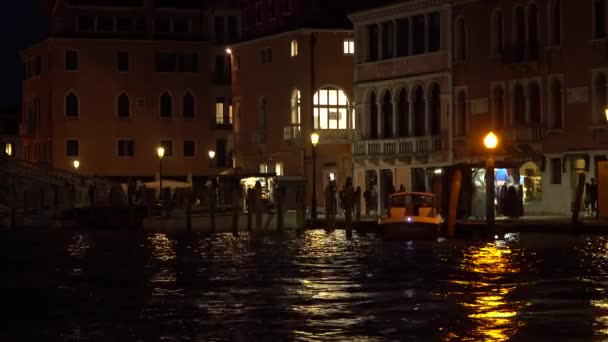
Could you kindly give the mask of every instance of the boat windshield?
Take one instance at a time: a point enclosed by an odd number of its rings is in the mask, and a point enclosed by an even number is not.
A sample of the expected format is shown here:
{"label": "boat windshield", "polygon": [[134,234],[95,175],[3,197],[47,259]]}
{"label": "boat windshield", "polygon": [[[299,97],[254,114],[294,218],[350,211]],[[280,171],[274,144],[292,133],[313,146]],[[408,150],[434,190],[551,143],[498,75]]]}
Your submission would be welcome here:
{"label": "boat windshield", "polygon": [[417,194],[408,194],[406,195],[402,195],[392,196],[392,201],[391,206],[400,208],[415,207],[433,207],[433,197],[425,195]]}

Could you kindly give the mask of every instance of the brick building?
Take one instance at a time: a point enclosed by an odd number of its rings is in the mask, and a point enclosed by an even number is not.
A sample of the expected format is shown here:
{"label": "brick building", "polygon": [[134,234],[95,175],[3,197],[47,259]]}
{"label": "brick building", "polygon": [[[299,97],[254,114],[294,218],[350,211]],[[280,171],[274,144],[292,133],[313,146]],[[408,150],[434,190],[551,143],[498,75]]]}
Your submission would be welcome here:
{"label": "brick building", "polygon": [[244,41],[232,46],[233,86],[233,98],[237,120],[235,128],[238,154],[236,160],[238,168],[248,172],[275,173],[282,176],[305,177],[308,181],[308,199],[312,194],[312,148],[310,135],[314,130],[321,136],[317,150],[316,191],[319,205],[323,205],[323,190],[330,180],[335,180],[341,188],[346,178],[352,175],[351,141],[355,130],[357,121],[353,114],[354,103],[353,84],[354,56],[354,36],[346,15],[349,10],[361,5],[356,1],[330,1],[326,2],[294,0],[268,1],[243,1]]}
{"label": "brick building", "polygon": [[466,165],[463,196],[466,212],[475,217],[484,195],[476,193],[476,182],[484,182],[482,168],[488,156],[482,145],[483,136],[490,130],[497,131],[501,145],[496,154],[498,186],[511,184],[522,189],[526,214],[569,214],[574,197],[577,174],[586,173],[588,179],[596,176],[596,163],[608,155],[608,131],[606,127],[608,52],[607,32],[608,8],[605,0],[582,1],[445,1],[413,0],[352,15],[358,47],[355,84],[362,140],[353,144],[356,183],[365,188],[379,186],[378,205],[382,206],[383,186],[404,184],[408,189],[435,191],[435,175],[441,172],[441,165]]}
{"label": "brick building", "polygon": [[[23,141],[23,157],[28,161],[46,163],[58,168],[71,168],[73,158],[81,160],[79,172],[117,178],[132,177],[153,177],[158,170],[157,146],[164,145],[167,151],[163,165],[163,175],[184,178],[189,175],[203,175],[216,172],[211,167],[231,167],[230,155],[233,148],[229,58],[225,52],[225,44],[240,40],[240,10],[236,1],[188,1],[142,0],[101,1],[91,0],[47,0],[48,31],[46,39],[21,52],[25,77],[23,84],[23,121],[19,130]],[[211,163],[208,156],[209,149],[217,152],[215,160]]]}

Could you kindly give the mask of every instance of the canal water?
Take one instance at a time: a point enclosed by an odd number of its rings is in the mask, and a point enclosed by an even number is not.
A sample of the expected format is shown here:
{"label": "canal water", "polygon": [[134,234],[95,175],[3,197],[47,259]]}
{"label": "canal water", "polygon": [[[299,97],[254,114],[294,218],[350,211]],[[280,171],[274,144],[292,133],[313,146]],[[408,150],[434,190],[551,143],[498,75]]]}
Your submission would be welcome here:
{"label": "canal water", "polygon": [[608,237],[593,235],[512,234],[489,240],[441,240],[429,242],[385,241],[372,235],[355,235],[353,241],[345,241],[344,232],[309,231],[300,235],[234,236],[227,234],[212,236],[176,236],[130,232],[72,232],[68,231],[24,232],[0,231],[1,280],[0,285],[0,341],[390,341],[436,341],[521,340],[525,341],[608,340]]}

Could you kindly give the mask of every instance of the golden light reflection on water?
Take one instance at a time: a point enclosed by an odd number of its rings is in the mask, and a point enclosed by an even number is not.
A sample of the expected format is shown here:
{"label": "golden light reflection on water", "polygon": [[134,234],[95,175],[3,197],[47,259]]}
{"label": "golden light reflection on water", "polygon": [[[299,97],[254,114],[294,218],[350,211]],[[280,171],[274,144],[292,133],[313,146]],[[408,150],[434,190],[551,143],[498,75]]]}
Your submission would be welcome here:
{"label": "golden light reflection on water", "polygon": [[520,272],[520,268],[512,262],[512,251],[505,243],[490,242],[482,246],[473,246],[467,249],[459,267],[469,275],[468,279],[456,279],[450,282],[464,288],[454,295],[463,296],[464,300],[460,303],[468,313],[468,317],[474,322],[474,329],[466,336],[459,336],[453,333],[444,336],[444,340],[466,340],[505,341],[511,338],[524,323],[517,319],[518,312],[525,305],[517,301],[511,301],[508,296],[513,292],[516,286],[507,282],[502,283],[507,275]]}
{"label": "golden light reflection on water", "polygon": [[167,261],[174,260],[176,256],[174,251],[173,244],[168,238],[166,234],[160,233],[150,235],[148,239],[151,245],[152,249],[152,256],[158,261],[162,262]]}
{"label": "golden light reflection on water", "polygon": [[152,296],[157,297],[164,297],[179,294],[180,291],[172,288],[176,281],[176,275],[171,265],[167,265],[167,262],[175,260],[176,255],[172,241],[165,234],[157,233],[158,234],[153,234],[148,237],[152,250],[152,257],[156,260],[161,263],[160,269],[155,276],[150,279],[151,283],[155,285],[152,292]]}
{"label": "golden light reflection on water", "polygon": [[[601,275],[606,275],[608,272],[608,243],[605,237],[597,237],[597,243],[592,243],[588,240],[586,253],[590,255],[594,268],[598,270]],[[594,324],[595,334],[603,338],[608,337],[608,299],[590,300],[592,306],[595,310],[595,320]],[[606,296],[608,288],[599,287],[595,289],[601,296]]]}
{"label": "golden light reflection on water", "polygon": [[69,245],[67,246],[67,250],[70,256],[75,257],[84,257],[91,246],[90,247],[89,239],[87,234],[74,234]]}

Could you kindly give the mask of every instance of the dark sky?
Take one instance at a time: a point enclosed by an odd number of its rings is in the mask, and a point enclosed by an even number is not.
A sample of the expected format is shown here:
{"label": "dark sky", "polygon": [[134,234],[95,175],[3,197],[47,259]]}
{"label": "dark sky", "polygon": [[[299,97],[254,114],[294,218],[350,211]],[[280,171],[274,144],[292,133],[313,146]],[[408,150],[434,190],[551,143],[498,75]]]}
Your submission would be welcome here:
{"label": "dark sky", "polygon": [[20,103],[22,69],[18,54],[22,49],[41,39],[43,28],[42,0],[5,0],[2,4],[6,6],[0,13],[0,31],[2,35],[0,39],[3,45],[0,54],[0,111],[6,112],[8,110],[19,111]]}

